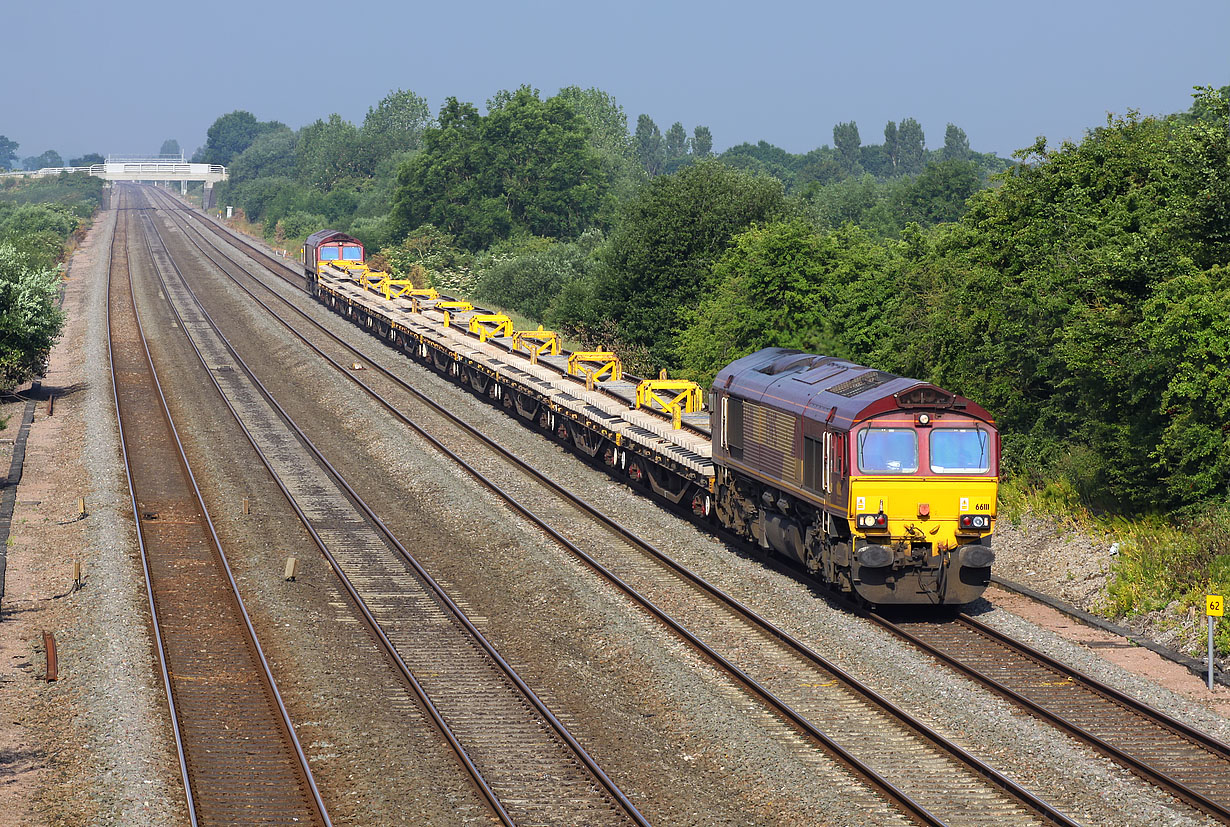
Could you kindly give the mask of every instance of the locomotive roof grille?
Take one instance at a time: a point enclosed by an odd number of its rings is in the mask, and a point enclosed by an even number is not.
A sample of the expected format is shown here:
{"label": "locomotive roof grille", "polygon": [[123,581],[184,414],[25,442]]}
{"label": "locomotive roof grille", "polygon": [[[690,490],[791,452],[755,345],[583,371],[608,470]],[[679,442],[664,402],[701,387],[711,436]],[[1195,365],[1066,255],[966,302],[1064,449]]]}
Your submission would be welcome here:
{"label": "locomotive roof grille", "polygon": [[879,371],[873,370],[829,388],[829,392],[849,398],[854,397],[899,378],[895,375]]}

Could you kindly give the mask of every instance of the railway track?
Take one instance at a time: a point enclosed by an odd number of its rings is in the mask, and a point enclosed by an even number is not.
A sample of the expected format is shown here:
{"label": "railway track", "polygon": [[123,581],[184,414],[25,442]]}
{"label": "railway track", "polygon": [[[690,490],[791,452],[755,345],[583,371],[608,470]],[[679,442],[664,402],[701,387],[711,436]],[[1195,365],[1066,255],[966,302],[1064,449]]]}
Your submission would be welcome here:
{"label": "railway track", "polygon": [[248,369],[202,307],[170,255],[151,216],[142,215],[160,283],[175,314],[227,404],[382,645],[504,824],[648,823],[556,717],[491,646],[464,613],[335,470]]}
{"label": "railway track", "polygon": [[1145,779],[1224,822],[1230,824],[1230,747],[1223,743],[989,627],[966,613],[946,622],[910,622],[874,616],[886,628],[1035,715],[1073,735]]}
{"label": "railway track", "polygon": [[[177,221],[187,238],[269,313],[410,428],[416,431],[622,592],[718,666],[764,706],[804,735],[812,751],[818,746],[892,801],[908,819],[927,824],[1073,824],[1067,816],[910,716],[805,645],[674,562],[669,557],[533,469],[324,328],[219,249],[213,251],[202,233],[193,238],[186,222]],[[472,455],[474,439],[537,481],[533,511],[522,504],[530,495],[516,497],[477,471],[473,464],[420,425],[424,404],[454,425],[466,430],[464,449]],[[578,511],[605,528],[598,540],[575,530]],[[288,318],[262,299],[252,288],[271,294],[294,315]],[[364,382],[347,369],[357,358],[372,369]],[[304,323],[325,336],[325,341],[308,342]],[[415,406],[413,413],[401,410],[406,401]],[[688,626],[675,619],[686,615]]]}
{"label": "railway track", "polygon": [[130,225],[136,212],[120,209],[113,238],[108,289],[108,347],[122,447],[164,685],[168,699],[191,823],[224,825],[266,823],[330,824],[327,813],[249,620],[169,414],[136,311],[131,275]]}

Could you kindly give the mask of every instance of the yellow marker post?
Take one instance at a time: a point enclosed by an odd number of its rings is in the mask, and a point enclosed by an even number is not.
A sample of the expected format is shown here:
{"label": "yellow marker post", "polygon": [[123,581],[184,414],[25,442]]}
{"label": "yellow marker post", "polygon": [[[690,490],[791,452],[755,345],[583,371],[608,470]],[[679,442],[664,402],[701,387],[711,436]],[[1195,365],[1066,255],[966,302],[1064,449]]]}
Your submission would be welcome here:
{"label": "yellow marker post", "polygon": [[1224,616],[1225,604],[1223,596],[1219,595],[1206,595],[1206,614],[1208,618],[1208,673],[1207,684],[1210,691],[1214,689],[1214,640],[1215,618]]}

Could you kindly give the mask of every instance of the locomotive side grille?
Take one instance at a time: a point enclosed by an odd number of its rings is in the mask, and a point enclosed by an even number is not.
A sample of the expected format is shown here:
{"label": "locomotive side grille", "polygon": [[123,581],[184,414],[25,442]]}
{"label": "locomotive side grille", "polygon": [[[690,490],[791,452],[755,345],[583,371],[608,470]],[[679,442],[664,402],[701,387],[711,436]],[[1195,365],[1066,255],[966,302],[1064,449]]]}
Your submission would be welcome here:
{"label": "locomotive side grille", "polygon": [[754,467],[792,483],[799,484],[801,459],[796,454],[795,447],[796,417],[746,400],[743,405],[743,426],[744,460]]}

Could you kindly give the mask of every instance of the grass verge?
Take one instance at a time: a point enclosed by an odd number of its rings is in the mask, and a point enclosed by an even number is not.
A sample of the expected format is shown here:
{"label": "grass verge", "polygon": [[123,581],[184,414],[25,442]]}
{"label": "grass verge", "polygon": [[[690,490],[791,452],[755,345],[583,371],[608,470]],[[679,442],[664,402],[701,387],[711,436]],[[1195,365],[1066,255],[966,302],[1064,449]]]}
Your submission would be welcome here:
{"label": "grass verge", "polygon": [[[1008,479],[1000,489],[1000,518],[1016,522],[1024,513],[1046,514],[1065,528],[1104,538],[1118,547],[1104,600],[1095,611],[1113,620],[1134,619],[1159,612],[1150,624],[1162,631],[1172,630],[1177,643],[1190,651],[1203,650],[1205,594],[1230,595],[1230,503],[1211,505],[1180,518],[1159,515],[1129,516],[1097,514],[1083,505],[1075,488],[1063,482],[1051,482],[1040,488],[1029,487]],[[1215,644],[1220,655],[1230,654],[1230,619],[1216,624]]]}

